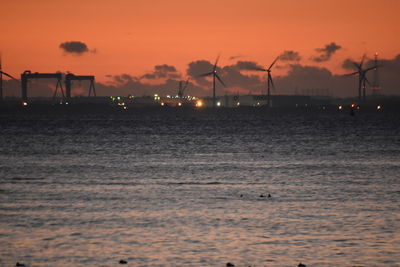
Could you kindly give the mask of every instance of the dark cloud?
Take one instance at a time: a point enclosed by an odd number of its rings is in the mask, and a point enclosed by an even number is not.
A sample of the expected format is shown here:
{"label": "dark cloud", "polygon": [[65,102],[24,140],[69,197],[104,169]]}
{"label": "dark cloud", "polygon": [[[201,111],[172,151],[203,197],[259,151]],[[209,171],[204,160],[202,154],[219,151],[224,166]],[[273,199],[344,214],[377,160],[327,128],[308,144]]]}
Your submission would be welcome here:
{"label": "dark cloud", "polygon": [[[28,97],[34,97],[38,96],[45,97],[52,97],[56,86],[56,80],[52,79],[30,79],[28,86]],[[21,97],[21,86],[20,82],[11,79],[9,80],[3,80],[3,90],[4,96],[13,97]],[[59,87],[57,95],[60,96],[62,95]]]}
{"label": "dark cloud", "polygon": [[[382,59],[377,61],[378,69],[377,67],[379,82],[379,84],[382,88],[382,93],[392,95],[400,95],[400,54],[395,57],[396,58],[390,59]],[[371,70],[368,75],[370,75],[368,78],[372,84],[373,80],[374,82],[375,70]],[[366,66],[375,66],[374,60],[369,60],[366,62]]]}
{"label": "dark cloud", "polygon": [[236,64],[236,68],[238,68],[240,70],[254,70],[263,69],[263,67],[257,63],[252,61],[238,61]]}
{"label": "dark cloud", "polygon": [[[81,55],[90,51],[89,50],[88,46],[84,43],[79,41],[68,41],[70,42],[65,42],[60,44],[59,47],[60,48],[66,53],[76,54],[77,55]],[[95,51],[97,50],[92,50]]]}
{"label": "dark cloud", "polygon": [[165,64],[161,65],[157,65],[155,66],[155,70],[161,72],[177,72],[176,68],[173,66]]}
{"label": "dark cloud", "polygon": [[[196,81],[196,83],[202,86],[205,86],[209,87],[210,85],[210,81],[206,78],[208,77],[201,77],[200,75],[211,72],[213,69],[213,64],[208,61],[204,60],[198,60],[188,64],[188,67],[186,71],[188,76],[190,76],[192,80]],[[217,67],[217,71],[220,72],[221,68]]]}
{"label": "dark cloud", "polygon": [[286,50],[279,56],[279,60],[284,61],[300,61],[301,59],[301,57],[298,52],[297,52],[290,50]]}
{"label": "dark cloud", "polygon": [[155,66],[153,71],[149,73],[143,75],[141,78],[146,79],[175,79],[180,78],[180,74],[179,74],[174,66],[164,64],[162,65],[157,65]]}
{"label": "dark cloud", "polygon": [[[246,92],[252,91],[253,92],[259,92],[264,86],[259,75],[250,74],[247,72],[242,74],[242,71],[245,71],[263,68],[255,62],[247,61],[239,61],[233,65],[229,65],[222,67],[217,67],[217,72],[221,78],[228,87],[224,88],[218,83],[217,88],[218,86],[217,93],[221,94],[224,92],[235,92],[239,91]],[[187,75],[191,77],[198,85],[204,87],[205,89],[210,91],[212,88],[212,82],[211,75],[207,77],[201,76],[199,75],[211,72],[213,68],[213,64],[211,62],[204,60],[200,60],[189,63],[187,71]]]}
{"label": "dark cloud", "polygon": [[349,70],[353,70],[353,69],[355,70],[356,68],[354,64],[354,61],[350,59],[345,59],[347,60],[344,60],[342,64],[342,68]]}
{"label": "dark cloud", "polygon": [[335,42],[331,42],[330,44],[325,45],[325,47],[324,48],[320,48],[314,49],[321,55],[314,57],[310,58],[315,62],[323,62],[328,61],[331,57],[337,50],[341,49],[341,46],[336,44]]}
{"label": "dark cloud", "polygon": [[[332,96],[347,97],[353,97],[357,96],[358,80],[358,76],[349,76],[345,77],[341,74],[334,75],[328,69],[312,66],[305,66],[296,64],[294,65],[290,65],[290,69],[287,75],[278,78],[274,81],[279,91],[286,94],[292,94],[296,92],[303,92],[308,90],[320,91],[329,90]],[[378,60],[378,70],[379,84],[382,88],[381,93],[387,95],[400,95],[400,76],[397,74],[400,73],[400,54],[393,59]],[[355,67],[351,60],[345,60],[344,65],[350,72],[354,71]],[[375,74],[375,70],[372,70],[367,73],[368,80],[372,83],[374,82]],[[366,60],[363,66],[370,67],[375,65],[374,60]],[[371,89],[367,89],[367,94],[371,94]]]}
{"label": "dark cloud", "polygon": [[[358,76],[351,76],[345,77],[341,74],[334,74],[324,67],[302,65],[297,63],[288,65],[288,73],[281,76],[273,74],[275,87],[274,94],[292,94],[299,93],[324,94],[329,90],[332,95],[342,97],[357,97]],[[167,78],[149,80],[143,79],[143,75],[135,76],[127,74],[113,75],[107,75],[109,81],[102,83],[96,83],[96,91],[98,96],[115,95],[125,96],[130,94],[137,96],[158,94],[162,95],[171,94],[177,94],[179,82],[182,78],[170,77],[170,74],[179,74],[174,66],[167,65],[159,65],[154,67],[154,72],[168,72]],[[240,61],[234,64],[218,67],[217,71],[227,85],[226,89],[218,83],[217,88],[217,95],[237,93],[258,93],[266,90],[266,72],[248,71],[256,67],[260,67],[258,63],[250,61]],[[400,95],[400,54],[392,59],[382,59],[378,61],[378,70],[380,86],[382,87],[382,94],[389,95]],[[198,75],[212,71],[213,65],[210,61],[198,60],[188,64],[187,75],[192,78],[187,88],[187,94],[203,97],[202,96],[211,96],[212,82],[211,78],[198,77]],[[52,97],[55,87],[55,81],[51,79],[41,79],[30,82],[28,96],[39,96]],[[4,80],[5,95],[10,96],[20,97],[20,83],[12,80]],[[376,71],[372,70],[367,73],[368,80],[373,83]],[[374,61],[366,59],[365,66],[374,66]],[[87,95],[87,90],[84,84],[82,88],[82,95]],[[372,93],[369,88],[367,94]],[[152,73],[158,77],[161,75]],[[342,71],[347,73],[352,71]],[[353,66],[349,64],[349,68]]]}
{"label": "dark cloud", "polygon": [[266,88],[265,84],[258,75],[246,73],[246,74],[240,71],[247,70],[251,70],[255,67],[260,68],[258,64],[254,62],[246,61],[247,62],[241,61],[243,62],[237,62],[236,64],[223,67],[222,69],[222,73],[221,77],[225,82],[228,86],[227,91],[233,92],[237,91],[258,93]]}
{"label": "dark cloud", "polygon": [[[137,77],[131,76],[115,75],[109,83],[105,84],[100,83],[96,85],[96,89],[99,95],[129,95],[129,94],[137,96],[148,96],[152,95],[156,93],[162,95],[173,95],[178,93],[179,83],[180,80],[174,79],[166,79],[160,83],[154,84],[150,84],[145,82]],[[185,92],[186,93],[191,95],[202,96],[207,95],[206,91],[201,87],[191,82],[190,81]]]}

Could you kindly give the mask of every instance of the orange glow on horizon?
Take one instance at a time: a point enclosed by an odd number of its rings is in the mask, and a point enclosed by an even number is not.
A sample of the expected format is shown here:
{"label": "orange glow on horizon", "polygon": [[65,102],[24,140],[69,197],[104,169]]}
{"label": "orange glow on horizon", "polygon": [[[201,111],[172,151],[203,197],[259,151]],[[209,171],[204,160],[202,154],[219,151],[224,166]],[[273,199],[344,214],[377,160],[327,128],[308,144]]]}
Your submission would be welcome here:
{"label": "orange glow on horizon", "polygon": [[[397,14],[400,9],[400,1],[388,0],[379,2],[368,0],[335,0],[327,11],[325,2],[318,0],[307,0],[300,3],[288,0],[279,1],[251,0],[192,1],[176,0],[162,1],[158,0],[149,2],[121,0],[111,2],[103,0],[93,1],[82,1],[72,0],[67,2],[46,0],[36,1],[20,0],[22,1],[4,0],[2,4],[1,24],[4,30],[0,37],[4,71],[18,77],[20,73],[28,69],[34,72],[69,72],[85,75],[96,75],[96,81],[103,82],[109,81],[108,75],[119,75],[125,73],[136,76],[140,76],[152,70],[155,65],[168,64],[176,67],[179,73],[184,76],[189,62],[200,60],[207,60],[213,63],[218,53],[222,54],[219,66],[234,64],[237,60],[254,61],[265,66],[285,50],[292,50],[300,53],[302,59],[299,63],[326,67],[336,73],[341,73],[341,62],[348,57],[358,59],[364,53],[372,54],[379,49],[382,58],[392,57],[400,53],[399,28],[400,20]],[[344,48],[332,55],[332,60],[320,63],[312,62],[310,58],[316,55],[316,49],[334,41]],[[80,55],[67,54],[59,48],[60,44],[69,41],[79,41],[87,44],[88,50]],[[286,62],[278,62],[274,72],[275,77],[287,73]],[[364,17],[375,18],[366,21]]]}

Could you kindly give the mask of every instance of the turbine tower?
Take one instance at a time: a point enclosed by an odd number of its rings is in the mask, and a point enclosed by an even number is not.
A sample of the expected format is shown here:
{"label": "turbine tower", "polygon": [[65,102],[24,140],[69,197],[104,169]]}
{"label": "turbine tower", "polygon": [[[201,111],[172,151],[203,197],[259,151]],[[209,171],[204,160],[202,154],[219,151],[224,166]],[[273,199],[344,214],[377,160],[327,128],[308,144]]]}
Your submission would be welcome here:
{"label": "turbine tower", "polygon": [[3,75],[8,77],[16,81],[18,81],[18,80],[9,74],[2,71],[2,56],[0,52],[0,100],[3,100]]}
{"label": "turbine tower", "polygon": [[179,84],[178,94],[178,98],[183,98],[185,89],[187,88],[190,78],[188,78],[183,86],[183,81],[180,81]]}
{"label": "turbine tower", "polygon": [[378,66],[374,66],[369,68],[363,69],[363,64],[365,59],[365,55],[364,54],[361,61],[358,65],[356,62],[352,62],[355,67],[358,70],[352,73],[346,74],[343,76],[350,76],[357,75],[359,76],[359,80],[358,93],[359,102],[361,102],[361,100],[365,101],[366,99],[366,84],[370,84],[366,76],[367,72],[373,69],[376,69],[377,67]]}
{"label": "turbine tower", "polygon": [[220,83],[225,87],[226,87],[225,83],[222,80],[217,73],[217,64],[219,60],[219,56],[218,56],[211,72],[202,74],[197,77],[204,77],[212,75],[213,77],[213,108],[217,107],[216,106],[216,92],[215,88],[216,82],[216,77]]}
{"label": "turbine tower", "polygon": [[372,92],[375,96],[380,94],[380,91],[382,88],[379,83],[379,79],[378,64],[378,54],[376,51],[375,55],[375,59],[374,60],[376,68],[374,70],[374,79],[372,87]]}
{"label": "turbine tower", "polygon": [[270,94],[271,88],[275,88],[272,77],[271,72],[271,70],[272,68],[279,58],[279,55],[271,64],[267,69],[261,68],[254,68],[254,70],[258,71],[262,71],[267,72],[267,105],[268,107],[272,106],[269,104],[271,103],[270,100],[271,92]]}

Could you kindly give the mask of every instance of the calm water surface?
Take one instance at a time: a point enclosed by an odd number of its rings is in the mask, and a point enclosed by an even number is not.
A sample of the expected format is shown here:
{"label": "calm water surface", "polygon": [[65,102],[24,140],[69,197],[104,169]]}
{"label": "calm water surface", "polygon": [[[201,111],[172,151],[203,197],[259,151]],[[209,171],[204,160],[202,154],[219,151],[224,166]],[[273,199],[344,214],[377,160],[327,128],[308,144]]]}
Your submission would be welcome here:
{"label": "calm water surface", "polygon": [[[18,261],[30,266],[117,266],[120,259],[128,260],[128,266],[224,266],[228,261],[240,266],[296,266],[300,262],[313,266],[400,266],[400,114],[381,111],[360,113],[351,118],[347,112],[331,111],[312,112],[239,110],[213,112],[207,111],[194,112],[177,110],[99,114],[38,114],[0,115],[0,266],[13,266]],[[270,194],[271,198],[259,197]]]}

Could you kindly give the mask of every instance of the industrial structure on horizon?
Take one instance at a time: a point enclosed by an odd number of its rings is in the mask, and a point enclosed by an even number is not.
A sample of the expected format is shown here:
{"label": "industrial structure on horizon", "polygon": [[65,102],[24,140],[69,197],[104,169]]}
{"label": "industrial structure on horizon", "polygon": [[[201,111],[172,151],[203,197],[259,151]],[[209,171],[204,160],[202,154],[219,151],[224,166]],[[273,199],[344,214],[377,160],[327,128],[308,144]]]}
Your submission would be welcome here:
{"label": "industrial structure on horizon", "polygon": [[[267,72],[267,88],[266,92],[259,95],[242,95],[236,94],[220,96],[216,96],[216,80],[226,88],[226,85],[217,72],[218,68],[217,65],[219,60],[218,56],[211,71],[197,76],[200,77],[212,77],[212,97],[206,97],[201,99],[193,96],[185,95],[185,91],[189,84],[189,78],[185,81],[179,81],[178,91],[176,96],[160,96],[156,94],[152,96],[135,97],[131,96],[125,97],[97,97],[95,87],[95,76],[91,75],[77,75],[70,73],[64,75],[60,72],[52,73],[46,73],[32,72],[28,69],[22,73],[19,80],[7,73],[2,71],[1,54],[0,56],[0,100],[4,100],[3,87],[3,75],[20,83],[21,87],[21,98],[6,98],[12,102],[20,101],[24,107],[32,103],[84,104],[82,103],[95,104],[106,104],[117,105],[126,109],[130,106],[135,107],[155,106],[172,107],[183,107],[188,106],[200,108],[203,107],[245,107],[279,107],[317,105],[329,105],[333,98],[328,96],[311,96],[311,94],[295,95],[271,95],[271,89],[275,88],[272,78],[271,70],[274,65],[279,59],[279,56],[274,60],[268,68],[261,68],[255,67],[249,70]],[[363,67],[365,55],[361,59],[360,63],[352,62],[357,70],[343,76],[351,76],[358,75],[358,103],[367,103],[366,98],[366,93],[367,83],[372,91],[371,96],[376,98],[381,96],[380,92],[381,88],[379,82],[377,53],[376,52],[374,66],[367,68]],[[29,81],[35,79],[56,79],[56,86],[52,98],[40,97],[29,97]],[[79,96],[71,96],[73,81],[90,81],[87,97]],[[374,69],[374,80],[372,86],[365,74]],[[65,90],[64,91],[62,79],[64,78]],[[60,90],[60,96],[57,95]]]}

